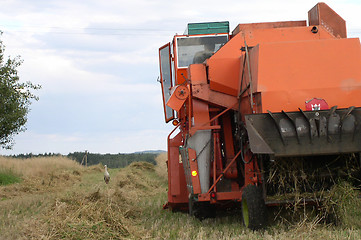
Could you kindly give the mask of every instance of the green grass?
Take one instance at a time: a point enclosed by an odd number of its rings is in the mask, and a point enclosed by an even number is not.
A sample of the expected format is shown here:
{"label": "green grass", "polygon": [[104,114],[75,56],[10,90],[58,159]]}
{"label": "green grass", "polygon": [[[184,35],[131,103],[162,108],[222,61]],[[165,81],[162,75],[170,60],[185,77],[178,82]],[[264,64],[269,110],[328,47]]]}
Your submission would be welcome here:
{"label": "green grass", "polygon": [[20,182],[21,180],[22,179],[10,170],[8,169],[0,169],[0,185],[7,185]]}

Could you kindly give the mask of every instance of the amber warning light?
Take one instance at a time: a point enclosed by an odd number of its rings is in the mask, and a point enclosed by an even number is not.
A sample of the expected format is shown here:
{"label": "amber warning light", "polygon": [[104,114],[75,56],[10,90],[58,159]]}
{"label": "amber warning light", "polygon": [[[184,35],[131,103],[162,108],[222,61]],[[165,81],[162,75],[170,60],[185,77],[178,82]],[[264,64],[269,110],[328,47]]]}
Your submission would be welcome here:
{"label": "amber warning light", "polygon": [[179,124],[179,121],[175,119],[172,121],[172,123],[175,127],[176,126]]}
{"label": "amber warning light", "polygon": [[198,171],[193,170],[191,173],[193,177],[196,177],[198,173],[196,172]]}

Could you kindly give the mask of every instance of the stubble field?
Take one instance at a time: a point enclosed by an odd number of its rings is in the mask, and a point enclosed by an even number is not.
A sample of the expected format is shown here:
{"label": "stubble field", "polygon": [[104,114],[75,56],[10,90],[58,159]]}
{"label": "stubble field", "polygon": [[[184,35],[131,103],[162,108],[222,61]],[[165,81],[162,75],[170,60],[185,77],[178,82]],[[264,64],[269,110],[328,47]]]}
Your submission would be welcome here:
{"label": "stubble field", "polygon": [[273,209],[269,215],[270,224],[265,230],[253,232],[241,226],[240,214],[236,211],[220,214],[215,218],[199,221],[185,213],[162,210],[162,205],[166,202],[167,192],[166,154],[162,154],[157,157],[157,165],[139,162],[122,169],[110,169],[111,180],[109,186],[103,182],[103,167],[99,165],[84,168],[68,158],[58,157],[34,158],[25,160],[0,157],[0,179],[10,179],[5,176],[15,176],[14,183],[0,186],[0,239],[198,239],[354,239],[361,239],[360,209],[361,204],[359,199],[352,199],[353,208],[341,208],[347,212],[342,213],[344,217],[336,224],[324,221],[315,213],[309,214],[309,210],[303,209],[296,212],[290,217],[279,209]]}

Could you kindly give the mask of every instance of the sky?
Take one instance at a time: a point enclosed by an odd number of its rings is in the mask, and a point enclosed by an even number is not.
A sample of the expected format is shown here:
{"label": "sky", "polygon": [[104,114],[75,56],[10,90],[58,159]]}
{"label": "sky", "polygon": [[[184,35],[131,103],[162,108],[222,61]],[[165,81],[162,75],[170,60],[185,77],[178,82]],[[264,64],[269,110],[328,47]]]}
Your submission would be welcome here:
{"label": "sky", "polygon": [[[41,100],[32,103],[25,131],[14,137],[15,143],[12,150],[0,149],[0,155],[8,155],[24,153],[65,153],[88,150],[93,153],[128,153],[146,150],[166,150],[167,137],[172,128],[171,123],[165,125],[160,86],[157,80],[159,74],[158,49],[171,40],[176,33],[182,34],[189,22],[202,22],[229,21],[231,31],[240,23],[300,20],[307,20],[307,12],[318,2],[309,0],[294,0],[290,1],[272,0],[256,0],[252,1],[240,0],[207,1],[133,0],[109,0],[105,1],[95,0],[82,1],[78,0],[1,0],[0,28],[3,32],[2,39],[6,47],[5,55],[13,57],[20,55],[24,61],[19,70],[20,80],[42,85],[42,89],[34,92]],[[345,20],[349,37],[361,37],[361,0],[331,0],[325,2]]]}

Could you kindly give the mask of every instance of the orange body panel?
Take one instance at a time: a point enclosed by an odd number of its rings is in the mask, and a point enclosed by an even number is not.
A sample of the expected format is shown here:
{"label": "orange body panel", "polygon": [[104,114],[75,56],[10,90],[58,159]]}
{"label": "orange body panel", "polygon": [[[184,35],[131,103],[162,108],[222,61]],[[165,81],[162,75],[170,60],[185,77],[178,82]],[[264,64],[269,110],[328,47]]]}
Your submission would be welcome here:
{"label": "orange body panel", "polygon": [[361,93],[361,51],[359,39],[330,39],[326,40],[261,44],[251,51],[251,58],[258,59],[258,64],[252,68],[253,78],[253,92],[261,92],[263,113],[269,110],[273,112],[288,111],[295,111],[300,108],[305,110],[305,101],[309,100],[315,97],[325,99],[330,106],[336,105],[340,108],[346,108],[350,106],[359,106]]}
{"label": "orange body panel", "polygon": [[212,91],[210,89],[208,82],[207,83],[206,66],[203,64],[192,64],[188,69],[188,75],[192,82],[192,93],[193,97],[202,100],[206,102],[211,102],[217,105],[228,108],[233,106],[236,110],[236,104],[238,101],[236,97],[226,94],[218,92]]}
{"label": "orange body panel", "polygon": [[207,81],[206,68],[204,64],[193,64],[189,66],[188,71],[188,75],[189,77],[192,81],[192,86],[198,85],[202,85],[207,84]]}
{"label": "orange body panel", "polygon": [[182,85],[178,85],[180,86],[173,87],[171,96],[166,104],[166,105],[170,107],[174,110],[178,112],[180,112],[179,111],[185,102],[189,95],[189,91],[188,87]]}
{"label": "orange body panel", "polygon": [[291,28],[255,29],[248,31],[239,33],[235,36],[206,62],[209,68],[209,73],[210,87],[212,90],[221,92],[235,96],[237,96],[241,76],[244,63],[243,63],[242,59],[245,52],[240,49],[245,46],[245,41],[248,46],[253,47],[263,43],[270,43],[274,42],[283,43],[293,41],[304,41],[324,39],[333,39],[334,37],[321,27],[316,34],[311,32],[312,27],[293,27]]}
{"label": "orange body panel", "polygon": [[187,69],[185,68],[181,68],[183,69],[177,69],[176,71],[175,80],[175,84],[177,85],[181,84],[185,82],[187,77]]}
{"label": "orange body panel", "polygon": [[210,121],[209,114],[209,105],[206,103],[205,102],[194,99],[192,102],[193,104],[193,114],[192,127],[198,127],[203,126],[201,127],[209,126],[209,119]]}
{"label": "orange body panel", "polygon": [[183,165],[180,161],[179,156],[179,147],[182,143],[182,134],[178,133],[175,137],[171,139],[169,135],[168,140],[168,160],[167,164],[168,168],[168,189],[169,187],[168,196],[168,200],[169,204],[183,203],[188,201],[188,190],[187,192],[186,182],[184,174]]}
{"label": "orange body panel", "polygon": [[[209,105],[205,102],[195,99],[192,100],[193,118],[192,123],[192,127],[197,127],[201,126],[205,127],[209,126]],[[205,70],[205,66],[202,64],[192,64],[188,71],[189,76],[191,76],[192,81],[192,85],[202,85],[207,83],[207,79]]]}

